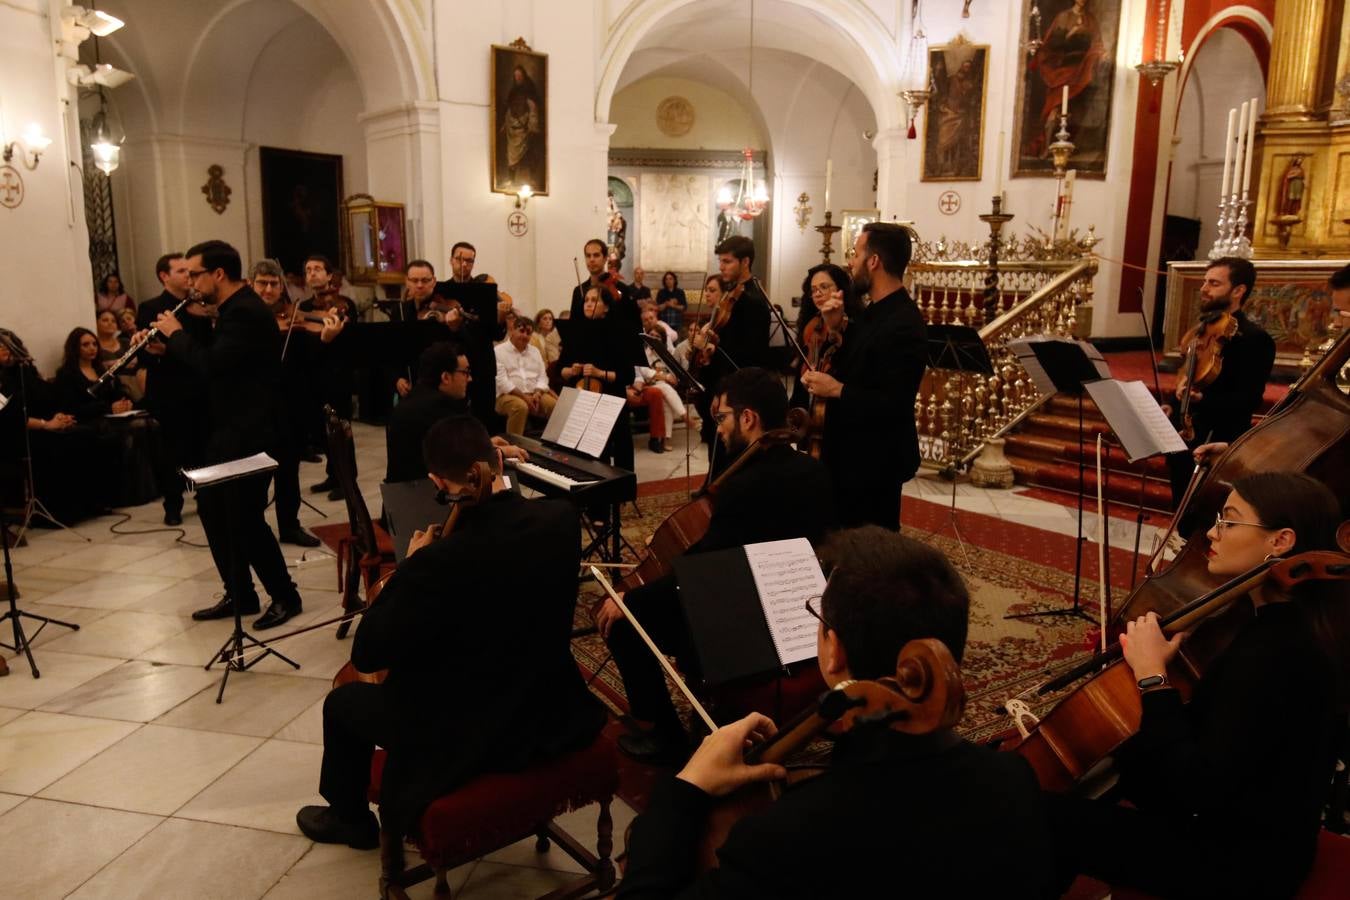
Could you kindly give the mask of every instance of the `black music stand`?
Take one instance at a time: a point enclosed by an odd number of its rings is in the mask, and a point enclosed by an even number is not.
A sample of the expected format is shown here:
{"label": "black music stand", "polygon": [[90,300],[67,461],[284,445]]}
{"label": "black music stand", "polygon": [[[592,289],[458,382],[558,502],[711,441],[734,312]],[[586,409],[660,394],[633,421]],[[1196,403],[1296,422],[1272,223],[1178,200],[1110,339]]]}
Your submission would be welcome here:
{"label": "black music stand", "polygon": [[1083,396],[1088,382],[1097,381],[1103,377],[1078,343],[1065,340],[1046,340],[1029,342],[1035,360],[1052,383],[1056,391],[1077,397],[1078,422],[1077,426],[1078,446],[1077,534],[1075,548],[1075,573],[1072,605],[1066,608],[1005,615],[1005,619],[1033,618],[1043,616],[1074,616],[1092,623],[1096,620],[1081,607],[1082,556],[1085,539],[1083,530],[1085,475],[1084,418]]}
{"label": "black music stand", "polygon": [[640,335],[644,343],[653,351],[666,367],[677,378],[677,387],[683,398],[686,410],[685,430],[686,434],[686,487],[691,484],[692,429],[689,423],[689,410],[693,408],[694,398],[706,391],[706,387],[697,380],[678,360],[670,350],[665,341],[644,332]]}
{"label": "black music stand", "polygon": [[[993,376],[994,369],[985,344],[975,328],[962,325],[930,325],[927,329],[927,363],[929,368],[953,370],[959,372],[963,387],[969,375]],[[951,496],[948,520],[964,556],[968,559],[968,553],[958,527],[956,502],[959,461],[954,460],[948,472],[951,482]],[[960,423],[963,431],[973,430],[973,424],[961,419]]]}

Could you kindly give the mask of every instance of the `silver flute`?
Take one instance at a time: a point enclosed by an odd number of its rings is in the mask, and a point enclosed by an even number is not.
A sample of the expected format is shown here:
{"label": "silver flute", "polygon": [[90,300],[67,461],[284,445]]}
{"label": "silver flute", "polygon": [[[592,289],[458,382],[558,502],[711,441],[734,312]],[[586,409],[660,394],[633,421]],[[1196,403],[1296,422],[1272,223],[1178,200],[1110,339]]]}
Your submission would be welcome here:
{"label": "silver flute", "polygon": [[[102,373],[94,384],[86,390],[91,396],[95,397],[106,382],[116,376],[117,372],[121,369],[152,340],[158,336],[159,332],[158,327],[152,327],[143,338],[130,344],[127,350]],[[190,293],[169,312],[176,316],[193,298]]]}

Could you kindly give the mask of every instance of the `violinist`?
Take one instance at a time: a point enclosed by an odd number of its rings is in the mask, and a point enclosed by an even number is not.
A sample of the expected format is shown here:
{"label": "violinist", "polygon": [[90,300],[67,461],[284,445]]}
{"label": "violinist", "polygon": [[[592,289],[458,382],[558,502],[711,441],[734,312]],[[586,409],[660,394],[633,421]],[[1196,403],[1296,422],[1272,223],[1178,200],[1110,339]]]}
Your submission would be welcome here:
{"label": "violinist", "polygon": [[[1218,375],[1208,385],[1190,384],[1180,377],[1175,392],[1179,407],[1189,390],[1189,417],[1194,436],[1191,445],[1209,442],[1231,442],[1251,428],[1253,415],[1260,404],[1274,364],[1276,349],[1273,339],[1258,325],[1246,316],[1243,309],[1255,285],[1256,269],[1248,259],[1225,257],[1210,262],[1200,288],[1200,329],[1221,324],[1216,322],[1220,317],[1232,317],[1236,331],[1225,342],[1214,340],[1216,359],[1197,361],[1199,369],[1218,365]],[[1187,452],[1168,456],[1174,502],[1179,502],[1191,477],[1193,467]]]}
{"label": "violinist", "polygon": [[[1312,863],[1335,759],[1336,735],[1344,723],[1349,595],[1343,581],[1309,581],[1284,592],[1267,579],[1237,611],[1245,616],[1231,642],[1206,669],[1186,705],[1170,679],[1169,668],[1184,637],[1165,638],[1153,612],[1129,622],[1120,647],[1143,696],[1140,731],[1117,752],[1121,795],[1095,801],[1056,797],[1052,809],[1065,869],[1163,897],[1292,897]],[[1324,484],[1302,473],[1267,472],[1237,479],[1209,533],[1208,572],[1228,578],[1244,574],[1266,560],[1314,550],[1333,550],[1343,509]],[[1203,624],[1194,639],[1205,640]],[[1134,806],[1115,805],[1123,797]]]}
{"label": "violinist", "polygon": [[[352,419],[354,386],[351,369],[342,363],[331,349],[317,354],[310,372],[310,398],[306,415],[311,439],[316,446],[327,447],[327,441],[324,426],[323,407],[330,404],[342,418]],[[356,315],[354,304],[338,296],[332,280],[333,266],[330,260],[321,254],[312,254],[306,258],[304,269],[306,285],[313,293],[311,297],[298,303],[299,315],[326,315],[332,310],[343,321],[355,321]],[[330,500],[342,499],[336,475],[336,466],[330,455],[325,462],[325,480],[310,486],[311,493],[327,493]],[[315,323],[307,323],[311,331]]]}
{"label": "violinist", "polygon": [[[902,284],[911,254],[911,241],[906,229],[894,223],[866,223],[856,240],[850,269],[854,290],[868,298],[865,307],[844,326],[846,295],[838,290],[820,305],[821,318],[828,332],[845,336],[830,360],[829,372],[806,371],[800,381],[813,397],[827,400],[821,456],[834,478],[842,525],[873,523],[895,531],[899,528],[902,485],[918,471],[919,453],[913,406],[926,367],[926,326],[921,312]],[[883,454],[881,466],[867,463],[877,453]]]}
{"label": "violinist", "polygon": [[[842,267],[832,264],[819,264],[810,268],[803,282],[797,322],[797,338],[802,347],[806,349],[811,366],[828,372],[830,359],[841,344],[850,316],[856,317],[859,311],[855,306],[851,278]],[[819,313],[819,306],[837,294],[843,298],[845,311],[836,331],[829,331]],[[796,359],[797,381],[792,398],[793,406],[807,407],[811,401],[808,393],[799,381],[802,373],[801,361]]]}
{"label": "violinist", "polygon": [[[819,462],[792,449],[786,442],[766,443],[741,467],[719,484],[706,533],[685,552],[709,552],[758,542],[805,537],[817,543],[836,522],[829,474]],[[662,670],[613,601],[607,598],[595,617],[620,669],[633,718],[652,724],[651,730],[622,735],[618,742],[621,750],[640,761],[670,764],[684,760],[690,743],[669,696]],[[745,453],[769,431],[785,428],[788,402],[781,380],[769,370],[751,367],[732,373],[724,382],[716,420],[718,435],[734,457]],[[675,577],[669,576],[629,592],[624,601],[650,635],[672,655],[686,657],[691,648],[677,599]]]}
{"label": "violinist", "polygon": [[[626,320],[614,317],[610,305],[610,293],[601,287],[590,285],[586,291],[581,316],[568,318],[559,360],[561,381],[564,385],[625,398],[627,385],[633,382],[635,367],[627,350],[628,335]],[[616,467],[632,470],[634,466],[634,451],[626,405],[614,427],[604,453]],[[638,339],[637,332],[632,332],[631,339]]]}
{"label": "violinist", "polygon": [[[741,898],[988,897],[1049,897],[1052,850],[1043,806],[1031,768],[1017,755],[997,753],[962,740],[950,728],[914,736],[875,725],[861,725],[836,739],[828,767],[819,775],[787,788],[780,799],[736,822],[718,853],[719,867],[698,876],[692,871],[697,843],[717,799],[751,782],[784,778],[784,769],[773,765],[748,766],[742,758],[746,739],[761,739],[777,730],[766,717],[755,713],[710,735],[675,778],[657,784],[647,808],[631,828],[626,876],[617,893],[621,900]],[[966,641],[970,597],[960,577],[941,553],[914,540],[871,526],[834,533],[819,550],[830,576],[823,596],[808,603],[817,620],[818,666],[831,688],[849,680],[894,676],[901,647],[914,638],[937,638],[960,660]]]}
{"label": "violinist", "polygon": [[[507,489],[501,477],[501,458],[481,423],[468,415],[437,421],[422,443],[427,472],[437,487],[454,496],[467,493],[475,464],[488,463],[493,477],[491,496],[461,513],[454,533],[440,537],[434,527],[414,532],[406,558],[362,618],[352,645],[352,661],[360,672],[389,671],[382,685],[355,682],[333,689],[324,703],[324,751],[319,790],[329,806],[306,806],[297,813],[298,826],[311,840],[368,848],[378,845],[378,830],[367,801],[372,752],[377,745],[389,751],[381,786],[380,808],[385,830],[406,836],[427,804],[486,771],[510,771],[552,759],[589,744],[605,723],[604,707],[587,691],[569,647],[580,553],[580,531],[574,508],[566,500],[525,499]],[[513,572],[513,590],[502,593],[503,572]],[[521,567],[521,547],[529,548],[530,566]]]}

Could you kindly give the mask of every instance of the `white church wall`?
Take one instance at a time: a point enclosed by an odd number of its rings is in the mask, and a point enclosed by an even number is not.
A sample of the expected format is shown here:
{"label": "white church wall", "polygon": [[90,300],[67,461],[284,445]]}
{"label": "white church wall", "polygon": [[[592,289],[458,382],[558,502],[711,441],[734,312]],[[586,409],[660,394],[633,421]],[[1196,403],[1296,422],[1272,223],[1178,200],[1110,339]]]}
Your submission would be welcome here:
{"label": "white church wall", "polygon": [[5,275],[4,295],[0,302],[0,327],[11,329],[22,338],[45,375],[51,375],[59,361],[62,341],[74,325],[93,325],[93,288],[83,204],[78,127],[73,111],[62,103],[76,98],[64,79],[64,65],[56,61],[49,15],[60,6],[47,0],[15,0],[0,5],[0,144],[15,140],[33,122],[52,140],[35,170],[29,171],[15,156],[14,165],[23,181],[23,202],[15,208],[0,207],[0,257]]}
{"label": "white church wall", "polygon": [[[616,127],[610,145],[617,148],[653,148],[687,150],[700,149],[739,150],[747,146],[762,150],[763,138],[736,99],[724,91],[688,78],[652,77],[643,79],[618,91],[611,106],[610,120]],[[658,127],[657,110],[660,103],[671,96],[684,97],[695,111],[692,126],[685,135],[669,136]]]}

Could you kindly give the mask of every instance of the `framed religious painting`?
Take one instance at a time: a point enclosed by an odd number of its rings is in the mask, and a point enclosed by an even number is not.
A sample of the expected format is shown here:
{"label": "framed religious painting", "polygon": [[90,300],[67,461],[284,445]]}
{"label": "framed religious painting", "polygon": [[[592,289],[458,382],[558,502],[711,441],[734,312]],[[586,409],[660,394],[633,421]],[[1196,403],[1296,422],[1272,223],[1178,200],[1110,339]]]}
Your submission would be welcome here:
{"label": "framed religious painting", "polygon": [[508,46],[492,45],[491,50],[491,174],[491,191],[516,195],[526,184],[535,195],[548,195],[548,136],[547,55],[532,51],[522,38]]}
{"label": "framed religious painting", "polygon": [[841,211],[841,230],[840,235],[842,256],[846,260],[852,260],[854,244],[864,225],[871,222],[880,221],[880,211],[876,209],[847,209]]}
{"label": "framed religious painting", "polygon": [[341,257],[341,212],[343,193],[343,156],[260,146],[259,153],[263,215],[264,252],[267,257],[278,260],[287,273],[303,273],[303,262],[309,254],[320,253],[336,263]]}
{"label": "framed religious painting", "polygon": [[[1011,172],[1013,176],[1054,176],[1054,165],[1049,146],[1056,141],[1062,112],[1067,106],[1067,131],[1075,147],[1067,167],[1076,170],[1079,178],[1105,178],[1105,174],[1122,0],[1023,0],[1023,43],[1041,41],[1034,55],[1021,53],[1014,116],[1014,134]],[[1038,33],[1030,32],[1030,7],[1038,5],[1043,25]]]}
{"label": "framed religious painting", "polygon": [[930,47],[929,52],[930,83],[933,91],[927,106],[923,153],[922,181],[944,181],[981,180],[984,105],[989,51],[989,46],[972,44],[959,35],[950,45]]}

